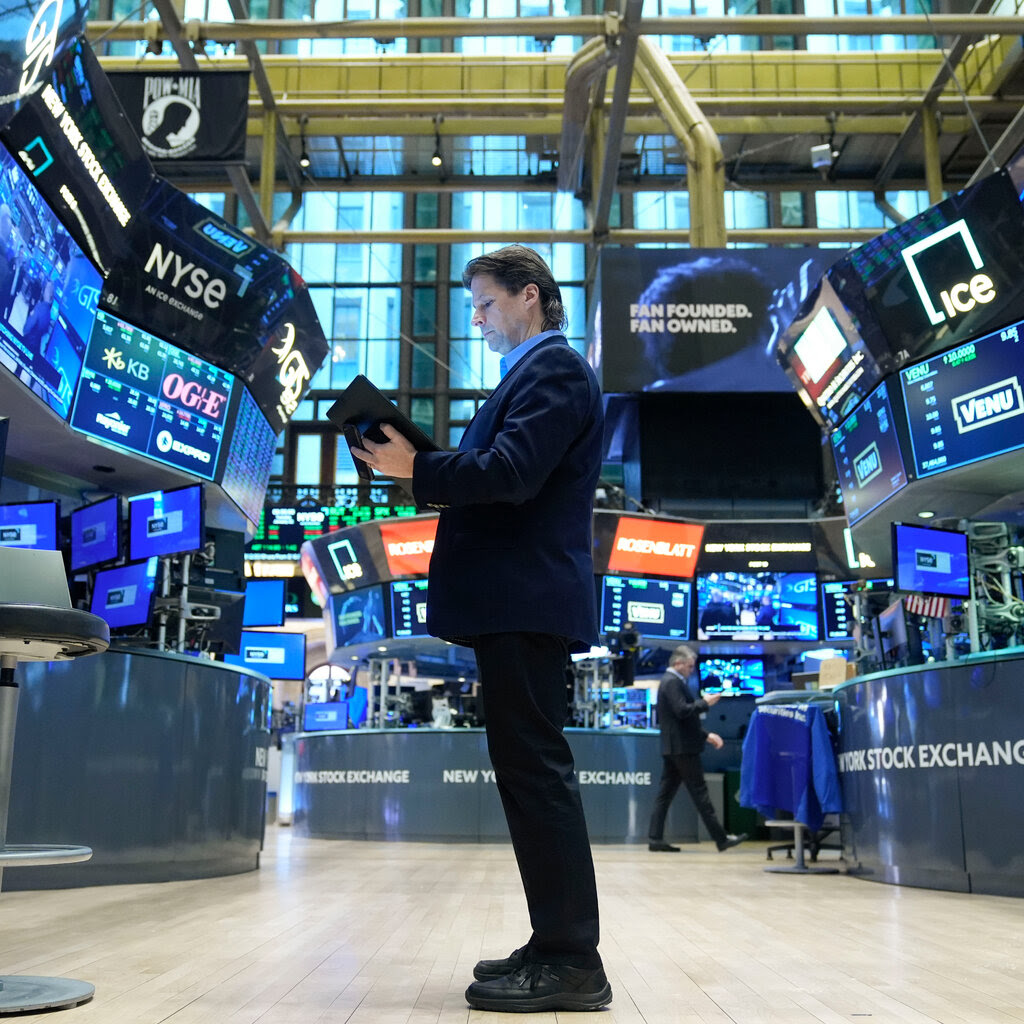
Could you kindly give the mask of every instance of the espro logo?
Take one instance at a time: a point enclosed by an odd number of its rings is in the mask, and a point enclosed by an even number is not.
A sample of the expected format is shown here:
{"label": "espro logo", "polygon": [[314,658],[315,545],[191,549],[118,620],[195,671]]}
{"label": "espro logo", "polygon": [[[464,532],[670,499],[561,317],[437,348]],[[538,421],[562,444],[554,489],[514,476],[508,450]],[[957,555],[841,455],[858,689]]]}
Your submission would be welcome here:
{"label": "espro logo", "polygon": [[938,309],[917,265],[917,259],[923,252],[958,236],[975,270],[980,270],[984,265],[984,261],[965,220],[961,219],[907,247],[902,254],[922,304],[931,323],[937,325],[948,319],[952,320],[960,314],[969,312],[979,304],[986,304],[994,300],[996,296],[994,284],[988,275],[980,273],[974,275],[970,281],[955,283],[938,291],[944,311]]}
{"label": "espro logo", "polygon": [[858,486],[863,487],[882,471],[881,458],[876,441],[872,443],[854,458],[854,470]]}
{"label": "espro logo", "polygon": [[957,397],[952,400],[952,408],[959,433],[963,434],[1023,414],[1024,410],[1024,395],[1018,377],[1014,376]]}

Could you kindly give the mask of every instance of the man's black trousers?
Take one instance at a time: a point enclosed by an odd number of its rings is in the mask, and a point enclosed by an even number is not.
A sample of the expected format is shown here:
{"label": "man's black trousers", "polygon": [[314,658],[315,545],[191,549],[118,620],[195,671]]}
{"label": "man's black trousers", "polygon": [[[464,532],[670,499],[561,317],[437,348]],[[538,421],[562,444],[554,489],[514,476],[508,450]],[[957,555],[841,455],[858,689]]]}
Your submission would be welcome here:
{"label": "man's black trousers", "polygon": [[721,847],[726,839],[726,833],[718,818],[710,799],[699,754],[663,754],[662,776],[649,828],[649,839],[656,842],[662,841],[665,821],[669,807],[681,784],[685,785],[708,832],[717,846]]}
{"label": "man's black trousers", "polygon": [[488,748],[527,899],[533,933],[529,943],[529,959],[578,967],[600,967],[598,905],[592,857],[572,754],[563,732],[567,714],[568,645],[564,639],[544,634],[513,632],[473,637],[482,691]]}

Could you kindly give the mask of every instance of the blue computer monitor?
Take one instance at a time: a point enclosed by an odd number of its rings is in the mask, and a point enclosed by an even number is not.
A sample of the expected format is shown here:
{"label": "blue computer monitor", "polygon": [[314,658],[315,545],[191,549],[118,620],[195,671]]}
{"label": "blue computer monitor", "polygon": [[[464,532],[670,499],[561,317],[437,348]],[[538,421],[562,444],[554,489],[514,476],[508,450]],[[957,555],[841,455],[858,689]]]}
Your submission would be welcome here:
{"label": "blue computer monitor", "polygon": [[252,579],[246,581],[242,622],[242,627],[257,627],[280,626],[284,624],[285,612],[286,582],[284,578]]}
{"label": "blue computer monitor", "polygon": [[71,546],[70,569],[75,572],[117,560],[120,555],[121,500],[119,496],[113,495],[71,511],[70,519]]}
{"label": "blue computer monitor", "polygon": [[426,616],[428,595],[427,591],[428,583],[423,578],[414,580],[398,581],[390,583],[390,591],[392,618],[392,635],[397,638],[425,637],[429,635],[426,626]]}
{"label": "blue computer monitor", "polygon": [[53,550],[58,549],[58,522],[59,512],[58,503],[51,501],[38,501],[34,502],[14,503],[0,505],[0,546],[7,546],[36,549]]}
{"label": "blue computer monitor", "polygon": [[145,625],[150,620],[155,590],[158,560],[155,556],[144,561],[98,571],[94,578],[90,611],[105,620],[112,631]]}
{"label": "blue computer monitor", "polygon": [[605,575],[602,582],[600,633],[619,633],[629,625],[643,638],[682,641],[691,636],[691,584],[686,581],[638,578]]}
{"label": "blue computer monitor", "polygon": [[816,575],[805,572],[730,572],[699,572],[696,579],[698,639],[737,636],[817,642],[819,634]]}
{"label": "blue computer monitor", "polygon": [[883,579],[826,581],[820,584],[820,594],[823,630],[822,641],[833,641],[854,639],[857,622],[854,612],[854,595],[860,593],[864,595],[877,597],[886,595],[894,589],[894,579]]}
{"label": "blue computer monitor", "polygon": [[702,693],[719,694],[726,696],[738,696],[744,694],[760,696],[765,693],[764,668],[763,659],[755,657],[703,657],[700,661],[699,669]]}
{"label": "blue computer monitor", "polygon": [[304,680],[306,675],[306,637],[301,633],[242,630],[238,655],[226,654],[223,661],[227,664],[253,669],[273,679],[286,680]]}
{"label": "blue computer monitor", "polygon": [[134,561],[155,556],[159,557],[195,551],[202,549],[204,536],[204,513],[202,484],[196,484],[171,490],[150,492],[131,498],[129,506],[129,558]]}
{"label": "blue computer monitor", "polygon": [[328,606],[331,626],[331,640],[335,649],[358,644],[383,640],[386,635],[383,589],[380,585],[330,595]]}
{"label": "blue computer monitor", "polygon": [[940,596],[965,598],[970,596],[970,578],[967,534],[956,531],[922,527],[900,523],[892,523],[892,545],[893,575],[897,592],[918,593]]}

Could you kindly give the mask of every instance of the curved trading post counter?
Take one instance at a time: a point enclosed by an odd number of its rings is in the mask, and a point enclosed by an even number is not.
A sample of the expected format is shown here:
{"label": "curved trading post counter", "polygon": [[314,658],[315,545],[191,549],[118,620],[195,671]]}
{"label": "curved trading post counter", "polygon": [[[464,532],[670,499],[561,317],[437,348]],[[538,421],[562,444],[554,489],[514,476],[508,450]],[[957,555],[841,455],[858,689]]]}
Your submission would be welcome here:
{"label": "curved trading post counter", "polygon": [[843,846],[850,873],[888,883],[958,891],[1024,896],[1024,711],[1024,651],[1017,651],[971,656],[963,660],[888,671],[853,680],[835,690],[840,718],[838,758],[844,805]]}
{"label": "curved trading post counter", "polygon": [[[508,832],[481,729],[423,729],[347,730],[343,731],[295,734],[285,740],[293,749],[285,752],[283,763],[294,759],[293,824],[301,834],[325,838],[440,841],[508,841]],[[646,842],[649,819],[660,779],[661,761],[659,733],[650,731],[566,729],[574,755],[592,842]],[[683,792],[670,808],[665,837],[691,843],[698,840],[697,816],[691,802]],[[726,741],[726,747],[704,762],[709,772],[740,765],[740,741]],[[713,801],[719,804],[723,786],[708,778]],[[708,838],[701,825],[700,838]]]}
{"label": "curved trading post counter", "polygon": [[7,837],[13,843],[69,843],[92,847],[93,859],[77,864],[3,871],[4,889],[33,889],[176,880],[240,873],[258,868],[264,825],[270,681],[255,672],[175,654],[121,650],[72,661],[20,664],[16,675],[20,690]]}

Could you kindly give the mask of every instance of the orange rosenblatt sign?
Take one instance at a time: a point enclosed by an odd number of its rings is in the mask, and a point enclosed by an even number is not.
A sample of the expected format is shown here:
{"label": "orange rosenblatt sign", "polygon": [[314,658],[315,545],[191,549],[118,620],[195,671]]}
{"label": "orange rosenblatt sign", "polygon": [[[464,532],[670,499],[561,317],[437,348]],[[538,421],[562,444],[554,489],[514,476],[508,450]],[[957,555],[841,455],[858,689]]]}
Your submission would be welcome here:
{"label": "orange rosenblatt sign", "polygon": [[608,571],[678,577],[690,577],[694,575],[704,529],[702,525],[661,521],[623,516],[619,520],[608,562]]}
{"label": "orange rosenblatt sign", "polygon": [[401,519],[390,522],[380,522],[380,530],[390,573],[394,576],[419,575],[427,574],[438,522],[437,517],[424,520]]}

